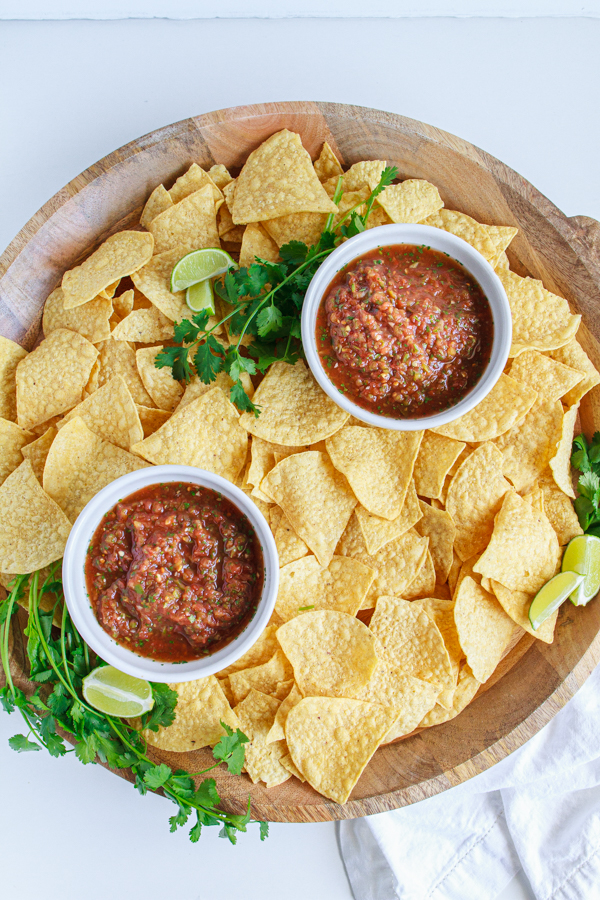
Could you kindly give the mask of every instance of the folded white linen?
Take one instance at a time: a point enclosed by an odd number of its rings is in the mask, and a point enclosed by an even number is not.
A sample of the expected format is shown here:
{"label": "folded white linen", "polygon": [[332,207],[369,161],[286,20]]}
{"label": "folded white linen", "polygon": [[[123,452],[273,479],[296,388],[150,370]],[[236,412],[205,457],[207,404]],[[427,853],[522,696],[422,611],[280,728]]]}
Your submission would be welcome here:
{"label": "folded white linen", "polygon": [[573,699],[530,741],[489,770],[455,788],[400,810],[340,823],[340,847],[356,900],[494,900],[522,866],[537,900],[600,900],[600,667],[597,668]]}

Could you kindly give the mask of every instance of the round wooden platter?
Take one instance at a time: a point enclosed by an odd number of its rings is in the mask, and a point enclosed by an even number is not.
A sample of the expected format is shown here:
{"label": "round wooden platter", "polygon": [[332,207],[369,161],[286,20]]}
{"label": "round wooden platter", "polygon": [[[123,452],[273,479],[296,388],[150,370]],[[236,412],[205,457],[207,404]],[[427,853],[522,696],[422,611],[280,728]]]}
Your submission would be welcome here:
{"label": "round wooden platter", "polygon": [[[37,340],[44,301],[66,270],[79,263],[113,232],[138,226],[140,214],[150,192],[159,182],[169,185],[194,161],[206,168],[217,162],[235,170],[267,136],[283,128],[297,131],[314,159],[326,139],[347,166],[361,159],[384,159],[398,167],[401,178],[426,178],[437,185],[447,207],[467,213],[483,223],[515,225],[520,229],[508,252],[512,269],[541,279],[546,287],[565,297],[584,318],[578,337],[596,366],[600,366],[600,224],[586,217],[568,218],[525,180],[499,161],[465,141],[420,122],[372,109],[329,103],[295,102],[255,105],[221,110],[186,120],[151,133],[112,153],[66,185],[29,221],[0,258],[0,333],[30,349]],[[525,743],[574,695],[600,659],[600,604],[596,601],[581,609],[564,604],[551,646],[525,636],[507,656],[479,696],[453,721],[425,730],[377,750],[345,806],[334,804],[294,778],[273,790],[220,770],[214,772],[226,809],[243,813],[250,792],[254,816],[273,821],[313,822],[373,814],[411,804],[460,783],[488,768]],[[207,749],[186,755],[152,751],[154,758],[196,772],[213,761]],[[588,436],[600,427],[600,397],[594,391],[581,402],[581,424]],[[14,664],[23,677],[22,643],[15,634]]]}

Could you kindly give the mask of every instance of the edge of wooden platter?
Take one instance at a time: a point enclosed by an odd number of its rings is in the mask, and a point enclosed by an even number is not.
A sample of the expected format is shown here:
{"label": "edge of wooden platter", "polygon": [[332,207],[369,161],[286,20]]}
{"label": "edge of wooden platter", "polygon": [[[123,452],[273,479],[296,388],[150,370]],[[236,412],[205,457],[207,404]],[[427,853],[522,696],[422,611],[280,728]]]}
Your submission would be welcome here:
{"label": "edge of wooden platter", "polygon": [[[151,132],[106,156],[72,180],[31,218],[0,257],[0,333],[30,348],[38,337],[43,301],[67,270],[113,232],[137,225],[145,199],[158,182],[172,183],[193,160],[207,166],[219,161],[235,169],[266,136],[284,127],[301,132],[305,146],[314,157],[326,138],[347,165],[360,159],[381,157],[398,165],[402,177],[426,177],[437,184],[447,205],[488,223],[514,224],[521,230],[508,252],[514,270],[543,279],[545,286],[564,296],[585,318],[578,337],[596,365],[600,368],[600,224],[586,216],[567,217],[521,176],[484,151],[455,136],[415,120],[374,109],[324,102],[301,101],[236,107],[203,114]],[[555,642],[549,646],[525,636],[501,662],[501,672],[456,719],[378,749],[345,807],[331,802],[295,779],[271,790],[220,770],[214,772],[226,809],[243,813],[250,792],[254,817],[277,821],[314,822],[368,815],[414,803],[461,783],[495,764],[535,735],[578,690],[600,660],[600,606],[597,601],[576,610],[567,603],[560,611]],[[181,755],[152,750],[154,759],[196,771],[211,758],[208,750]],[[582,427],[588,434],[600,428],[600,399],[594,391],[583,400],[580,412]],[[15,676],[25,688],[22,622],[17,622],[12,660]]]}

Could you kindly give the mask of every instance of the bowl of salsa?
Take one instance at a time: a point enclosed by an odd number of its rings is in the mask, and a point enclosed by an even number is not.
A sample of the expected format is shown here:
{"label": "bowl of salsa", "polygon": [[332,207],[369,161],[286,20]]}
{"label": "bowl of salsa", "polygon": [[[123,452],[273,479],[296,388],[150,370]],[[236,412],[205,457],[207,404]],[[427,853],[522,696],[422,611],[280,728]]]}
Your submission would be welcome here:
{"label": "bowl of salsa", "polygon": [[302,310],[302,340],[308,364],[321,387],[340,406],[365,423],[388,429],[417,430],[444,425],[472,409],[487,395],[497,381],[507,361],[512,331],[510,307],[503,286],[493,269],[479,252],[457,236],[430,226],[403,224],[376,227],[346,241],[325,260],[310,283]]}
{"label": "bowl of salsa", "polygon": [[209,676],[238,660],[256,641],[271,618],[278,590],[279,563],[275,543],[267,522],[254,503],[239,489],[219,475],[187,466],[164,465],[141,469],[115,480],[95,496],[80,514],[70,534],[63,561],[63,582],[68,610],[82,637],[102,659],[129,674],[152,681],[179,682]]}

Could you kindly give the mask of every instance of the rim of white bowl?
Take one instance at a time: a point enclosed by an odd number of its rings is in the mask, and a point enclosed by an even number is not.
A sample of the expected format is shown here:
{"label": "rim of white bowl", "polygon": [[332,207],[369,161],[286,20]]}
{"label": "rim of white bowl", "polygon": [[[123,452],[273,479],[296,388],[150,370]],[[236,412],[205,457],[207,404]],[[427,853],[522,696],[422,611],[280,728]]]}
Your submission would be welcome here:
{"label": "rim of white bowl", "polygon": [[[465,241],[450,233],[431,226],[406,224],[393,224],[375,227],[347,240],[324,260],[311,281],[304,300],[301,323],[302,340],[307,362],[316,380],[328,396],[342,408],[365,423],[390,430],[416,431],[445,425],[468,412],[484,399],[497,382],[507,361],[512,339],[512,319],[509,302],[502,284],[494,270],[481,254]],[[316,319],[321,299],[335,276],[343,267],[364,253],[377,248],[396,244],[408,244],[423,245],[447,254],[462,264],[480,285],[490,305],[493,320],[494,332],[490,359],[480,379],[458,403],[448,409],[433,415],[410,419],[395,419],[375,414],[359,406],[338,390],[328,376],[320,360],[316,343]]]}
{"label": "rim of white bowl", "polygon": [[[253,646],[264,630],[273,612],[279,583],[279,561],[274,538],[264,517],[255,504],[239,489],[221,476],[191,466],[163,465],[140,469],[116,479],[92,498],[77,518],[68,539],[63,560],[63,586],[67,607],[75,626],[85,641],[100,658],[123,672],[146,680],[158,682],[184,682],[212,675],[236,661]],[[141,656],[117,643],[100,625],[92,609],[86,586],[84,566],[88,547],[103,515],[121,499],[145,487],[167,481],[182,481],[209,488],[221,493],[246,515],[255,530],[263,553],[264,573],[263,589],[253,618],[234,640],[210,656],[182,663],[165,663]]]}

